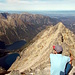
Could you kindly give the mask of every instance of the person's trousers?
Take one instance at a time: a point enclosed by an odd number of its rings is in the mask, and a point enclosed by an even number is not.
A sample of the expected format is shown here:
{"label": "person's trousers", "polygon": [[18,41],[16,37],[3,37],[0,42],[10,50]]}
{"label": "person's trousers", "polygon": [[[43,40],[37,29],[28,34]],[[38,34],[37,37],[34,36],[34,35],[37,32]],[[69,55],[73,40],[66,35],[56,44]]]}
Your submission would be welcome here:
{"label": "person's trousers", "polygon": [[65,75],[68,75],[69,71],[70,71],[72,66],[70,66],[72,65],[68,63],[66,66],[65,71]]}

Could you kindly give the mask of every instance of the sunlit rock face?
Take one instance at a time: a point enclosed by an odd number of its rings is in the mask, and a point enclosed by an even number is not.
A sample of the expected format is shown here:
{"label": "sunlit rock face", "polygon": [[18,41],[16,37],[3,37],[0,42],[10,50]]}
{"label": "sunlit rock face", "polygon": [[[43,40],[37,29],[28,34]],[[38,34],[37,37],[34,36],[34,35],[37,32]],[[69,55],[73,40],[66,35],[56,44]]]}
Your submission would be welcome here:
{"label": "sunlit rock face", "polygon": [[44,29],[45,29],[46,26],[51,25],[57,23],[57,20],[51,18],[47,16],[40,15],[36,14],[38,15],[34,14],[23,13],[21,14],[14,14],[4,13],[0,13],[0,40],[4,41],[6,44],[9,44],[14,42],[20,40],[24,39],[25,40],[28,42],[39,32]]}
{"label": "sunlit rock face", "polygon": [[[63,55],[65,55],[69,56],[69,51],[70,49],[75,57],[75,49],[74,51],[75,47],[75,35],[60,22],[54,26],[47,27],[46,29],[42,31],[35,37],[30,45],[23,49],[21,53],[20,54],[21,57],[20,58],[18,57],[16,61],[14,63],[9,69],[9,71],[16,70],[20,70],[18,71],[23,72],[27,75],[29,74],[27,73],[34,73],[34,75],[50,75],[50,60],[49,56],[52,51],[53,51],[52,46],[54,45],[58,45],[56,44],[62,45],[63,49]],[[74,71],[75,67],[74,69],[75,65],[75,59],[73,62],[73,67],[70,73],[70,75],[74,75],[73,74],[75,70]],[[58,63],[58,62],[59,61],[55,62]]]}

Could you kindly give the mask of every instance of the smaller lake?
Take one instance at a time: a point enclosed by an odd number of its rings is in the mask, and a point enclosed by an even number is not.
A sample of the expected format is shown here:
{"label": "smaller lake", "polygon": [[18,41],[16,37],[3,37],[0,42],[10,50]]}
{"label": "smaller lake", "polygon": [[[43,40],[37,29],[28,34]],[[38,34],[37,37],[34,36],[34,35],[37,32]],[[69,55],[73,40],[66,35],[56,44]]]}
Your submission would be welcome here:
{"label": "smaller lake", "polygon": [[[13,64],[17,57],[18,56],[20,55],[17,53],[13,53],[11,54],[7,54],[4,56],[5,55],[1,56],[0,61],[0,66],[7,70],[9,69],[12,64]],[[26,41],[22,40],[18,41],[17,41],[12,44],[8,45],[5,45],[5,43],[1,41],[0,42],[0,50],[1,48],[0,52],[1,54],[0,55],[4,54],[4,51],[7,51],[12,52],[10,51],[19,49],[26,44]]]}
{"label": "smaller lake", "polygon": [[9,54],[5,56],[0,58],[0,66],[7,70],[9,69],[12,64],[13,64],[17,57],[18,56],[20,55],[17,53],[12,53],[14,54]]}

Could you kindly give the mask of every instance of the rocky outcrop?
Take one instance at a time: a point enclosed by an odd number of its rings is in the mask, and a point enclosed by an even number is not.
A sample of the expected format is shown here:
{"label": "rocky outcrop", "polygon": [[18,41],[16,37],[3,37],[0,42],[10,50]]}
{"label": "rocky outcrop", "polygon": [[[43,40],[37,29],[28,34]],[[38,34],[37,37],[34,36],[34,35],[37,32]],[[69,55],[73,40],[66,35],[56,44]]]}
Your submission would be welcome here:
{"label": "rocky outcrop", "polygon": [[[65,55],[69,56],[69,51],[70,49],[75,57],[75,49],[74,51],[75,47],[75,35],[60,22],[61,23],[56,24],[58,25],[48,27],[44,30],[39,33],[33,40],[33,41],[29,46],[22,50],[22,52],[20,54],[21,58],[18,58],[15,62],[9,69],[9,71],[15,70],[19,70],[21,72],[27,73],[26,75],[28,75],[28,73],[32,73],[35,75],[50,75],[50,60],[49,56],[52,51],[53,51],[52,48],[53,45],[58,45],[56,44],[62,45],[63,49],[63,55]],[[73,71],[69,74],[72,75],[71,73],[73,72],[74,74],[74,70],[75,64],[74,65],[75,61],[74,59],[73,63],[73,67],[71,71]]]}
{"label": "rocky outcrop", "polygon": [[18,71],[13,71],[15,70],[12,71],[8,74],[4,74],[7,75],[20,75],[22,74]]}
{"label": "rocky outcrop", "polygon": [[23,39],[27,41],[28,42],[39,32],[45,28],[46,26],[57,23],[57,20],[51,18],[47,16],[40,15],[36,14],[38,15],[34,14],[23,13],[21,14],[14,14],[4,13],[0,13],[0,40],[4,41],[6,44],[9,44],[19,40],[23,40]]}

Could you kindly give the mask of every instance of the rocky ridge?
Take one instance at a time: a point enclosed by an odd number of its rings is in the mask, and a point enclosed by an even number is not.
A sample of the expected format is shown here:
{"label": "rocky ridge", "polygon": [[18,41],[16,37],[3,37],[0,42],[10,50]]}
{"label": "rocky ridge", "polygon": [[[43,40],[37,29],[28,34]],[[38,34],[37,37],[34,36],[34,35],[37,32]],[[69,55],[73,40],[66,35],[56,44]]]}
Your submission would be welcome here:
{"label": "rocky ridge", "polygon": [[[63,49],[63,55],[65,55],[69,56],[69,51],[70,49],[75,57],[75,49],[74,51],[75,47],[75,35],[60,22],[56,25],[55,26],[51,26],[42,31],[33,39],[33,44],[32,42],[29,46],[22,50],[22,52],[20,54],[21,57],[18,57],[16,61],[14,63],[9,69],[9,71],[17,70],[22,73],[22,72],[26,74],[27,75],[30,73],[33,73],[35,75],[50,75],[50,60],[49,56],[52,51],[53,51],[52,48],[53,45],[58,45],[56,44],[62,45]],[[73,62],[73,67],[70,73],[70,75],[71,75],[75,74],[74,69],[75,71],[75,59]]]}
{"label": "rocky ridge", "polygon": [[51,25],[57,23],[57,21],[56,20],[51,18],[47,16],[40,15],[36,14],[30,14],[26,13],[18,14],[14,14],[4,13],[0,13],[0,40],[4,41],[6,44],[9,44],[14,42],[20,40],[24,39],[25,40],[28,42],[39,32],[45,28],[46,26]]}

